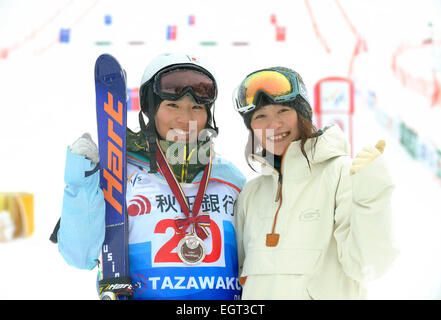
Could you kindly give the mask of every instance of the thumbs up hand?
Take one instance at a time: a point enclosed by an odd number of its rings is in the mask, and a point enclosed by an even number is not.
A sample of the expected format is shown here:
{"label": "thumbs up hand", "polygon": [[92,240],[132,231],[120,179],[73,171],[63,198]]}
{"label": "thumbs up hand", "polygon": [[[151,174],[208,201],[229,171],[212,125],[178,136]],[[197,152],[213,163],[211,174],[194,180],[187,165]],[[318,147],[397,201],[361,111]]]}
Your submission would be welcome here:
{"label": "thumbs up hand", "polygon": [[95,143],[92,139],[90,134],[89,133],[85,133],[79,138],[70,146],[69,147],[72,152],[76,154],[82,155],[86,157],[92,161],[92,162],[97,163],[99,162],[99,153],[97,145]]}
{"label": "thumbs up hand", "polygon": [[352,175],[356,173],[378,157],[382,154],[384,150],[386,145],[384,140],[379,140],[375,146],[376,147],[366,147],[361,150],[356,156],[353,161],[352,166],[350,169],[350,174]]}

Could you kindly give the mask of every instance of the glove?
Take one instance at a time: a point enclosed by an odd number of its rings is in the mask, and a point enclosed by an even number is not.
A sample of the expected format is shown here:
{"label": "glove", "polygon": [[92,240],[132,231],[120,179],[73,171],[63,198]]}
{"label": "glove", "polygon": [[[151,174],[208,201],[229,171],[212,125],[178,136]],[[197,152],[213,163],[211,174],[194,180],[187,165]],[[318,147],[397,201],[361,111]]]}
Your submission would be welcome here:
{"label": "glove", "polygon": [[94,143],[89,133],[85,133],[79,138],[70,146],[69,147],[72,152],[76,154],[85,156],[86,157],[92,161],[92,162],[97,163],[99,162],[99,154],[97,145]]}
{"label": "glove", "polygon": [[13,220],[11,216],[10,212],[3,210],[2,212],[0,209],[0,243],[2,242],[6,242],[12,239],[16,230],[16,228]]}
{"label": "glove", "polygon": [[357,154],[357,155],[353,161],[352,166],[350,169],[350,174],[352,175],[356,173],[378,157],[383,153],[385,146],[385,141],[383,140],[379,140],[381,141],[378,141],[375,147],[367,147],[363,148],[361,152]]}

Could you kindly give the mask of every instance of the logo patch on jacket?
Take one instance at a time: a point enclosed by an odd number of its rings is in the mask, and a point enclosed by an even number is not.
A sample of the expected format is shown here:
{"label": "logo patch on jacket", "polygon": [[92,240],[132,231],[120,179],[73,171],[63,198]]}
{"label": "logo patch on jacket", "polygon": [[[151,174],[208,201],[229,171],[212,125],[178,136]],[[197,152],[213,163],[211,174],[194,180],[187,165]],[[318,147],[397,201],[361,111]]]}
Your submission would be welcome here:
{"label": "logo patch on jacket", "polygon": [[319,220],[320,216],[320,213],[318,209],[314,209],[310,208],[308,209],[302,210],[302,211],[299,216],[299,221],[303,222],[307,222],[312,221]]}
{"label": "logo patch on jacket", "polygon": [[151,210],[151,204],[148,198],[142,195],[135,195],[129,202],[129,204],[127,210],[129,216],[136,216],[145,214],[149,214]]}

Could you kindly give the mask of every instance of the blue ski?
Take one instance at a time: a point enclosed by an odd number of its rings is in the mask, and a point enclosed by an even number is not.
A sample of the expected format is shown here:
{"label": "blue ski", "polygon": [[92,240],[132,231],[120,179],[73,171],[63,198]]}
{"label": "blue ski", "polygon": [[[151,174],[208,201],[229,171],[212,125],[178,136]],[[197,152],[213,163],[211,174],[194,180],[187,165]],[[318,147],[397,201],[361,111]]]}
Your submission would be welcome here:
{"label": "blue ski", "polygon": [[131,295],[133,290],[129,273],[128,254],[128,222],[126,208],[126,134],[127,118],[126,79],[125,72],[115,58],[108,54],[104,54],[98,57],[95,66],[96,107],[97,113],[98,142],[100,159],[100,186],[103,191],[106,204],[106,230],[100,262],[99,285],[100,299],[126,299]]}

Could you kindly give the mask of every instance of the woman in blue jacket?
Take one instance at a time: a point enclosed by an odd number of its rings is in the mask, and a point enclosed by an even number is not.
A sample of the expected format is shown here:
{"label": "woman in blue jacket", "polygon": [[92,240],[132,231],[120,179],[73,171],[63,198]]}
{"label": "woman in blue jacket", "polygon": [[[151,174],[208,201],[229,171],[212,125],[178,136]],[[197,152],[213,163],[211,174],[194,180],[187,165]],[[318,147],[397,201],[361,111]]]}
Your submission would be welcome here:
{"label": "woman in blue jacket", "polygon": [[[140,123],[141,131],[136,133],[128,129],[127,136],[127,188],[126,198],[129,232],[129,266],[133,289],[133,299],[239,299],[241,293],[237,275],[238,268],[235,229],[234,204],[245,181],[244,177],[232,163],[215,155],[210,137],[218,132],[211,112],[217,95],[217,85],[210,68],[200,60],[192,56],[177,54],[163,54],[154,59],[145,69],[140,88]],[[89,134],[85,134],[68,147],[65,174],[65,189],[58,238],[59,251],[68,264],[83,269],[93,269],[98,265],[105,233],[105,207],[103,193],[99,187],[98,150]],[[199,201],[199,220],[188,219],[179,203],[180,196],[190,208]],[[199,257],[186,253],[184,249],[193,244],[201,251]],[[206,183],[205,192],[197,194],[200,183]],[[160,159],[156,159],[156,147],[159,151]],[[148,125],[144,121],[144,115],[148,117]],[[164,166],[170,169],[168,175]]]}

